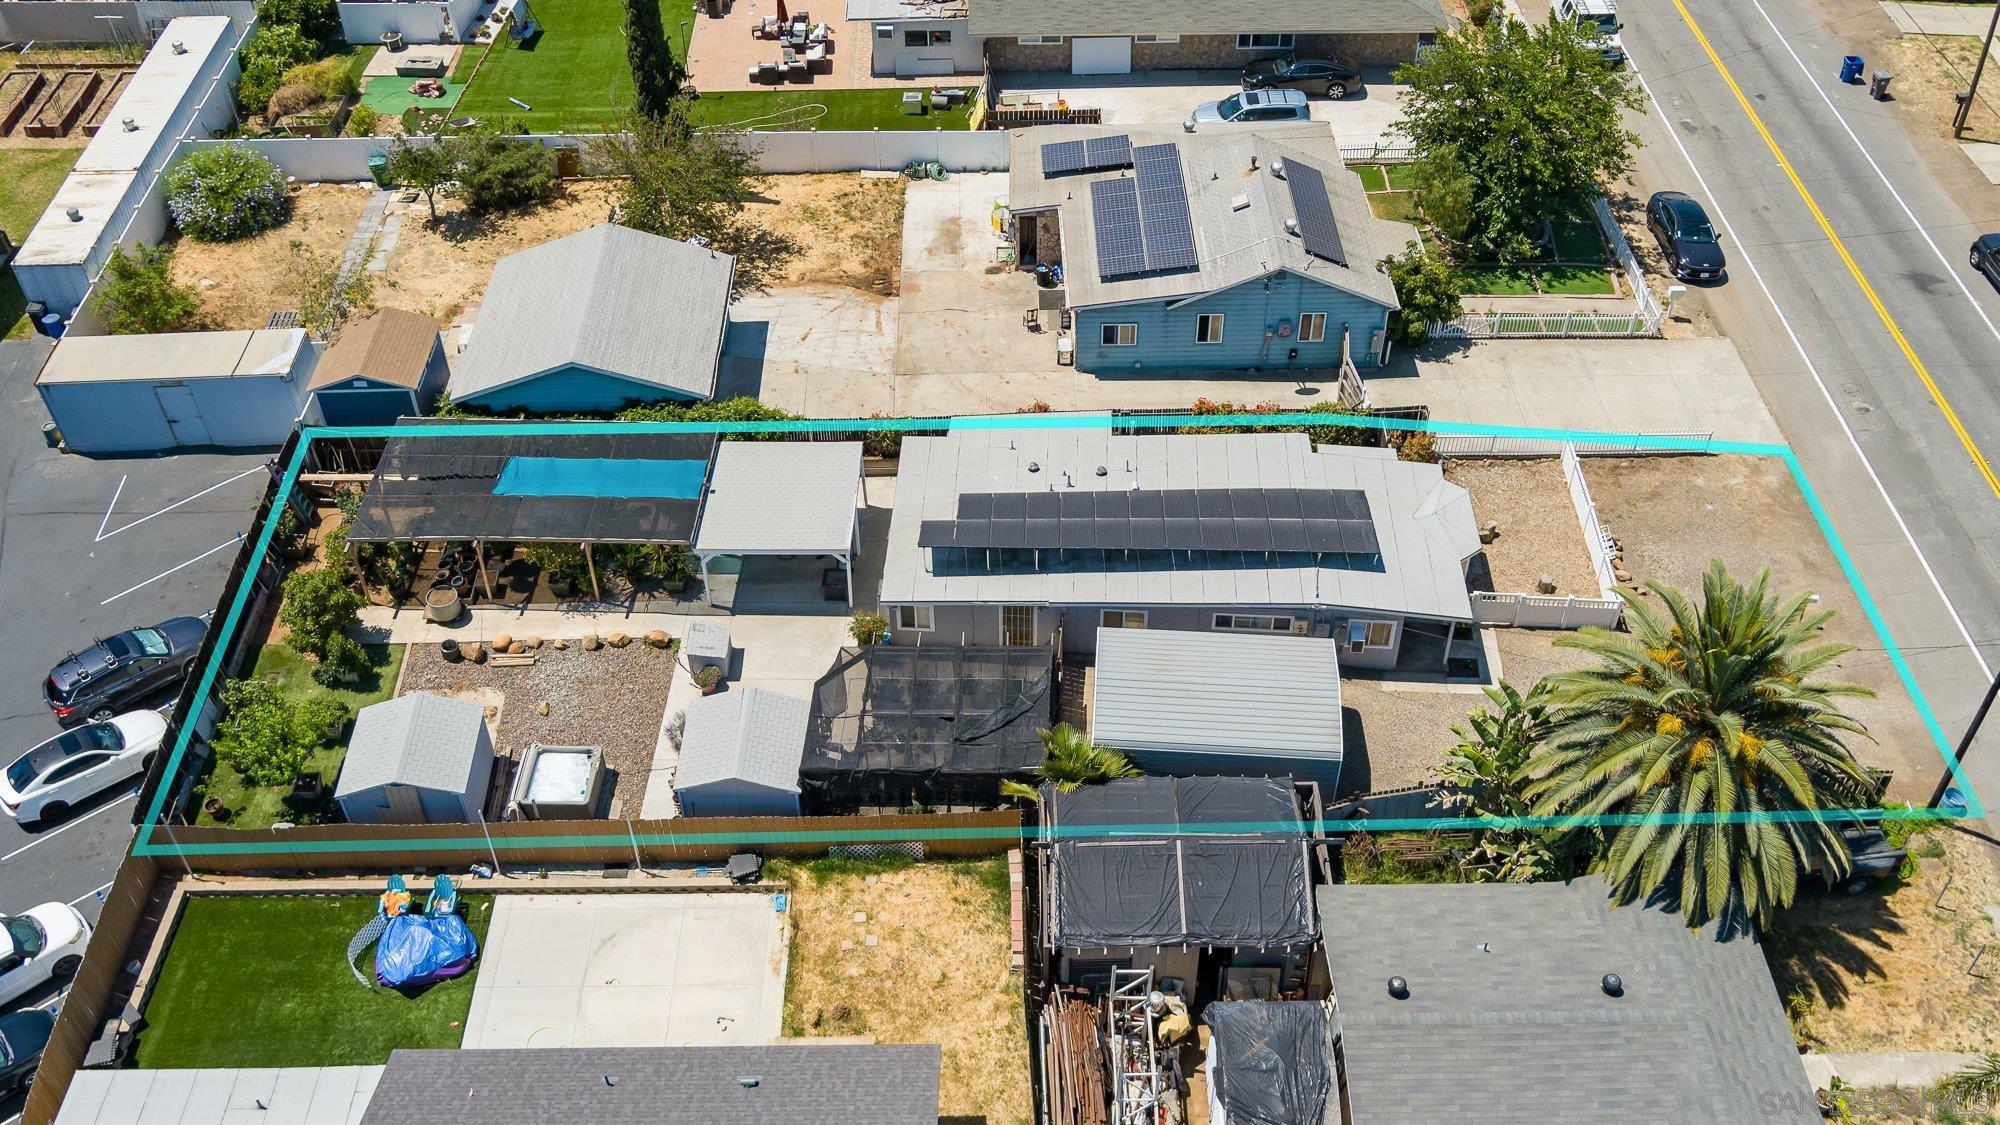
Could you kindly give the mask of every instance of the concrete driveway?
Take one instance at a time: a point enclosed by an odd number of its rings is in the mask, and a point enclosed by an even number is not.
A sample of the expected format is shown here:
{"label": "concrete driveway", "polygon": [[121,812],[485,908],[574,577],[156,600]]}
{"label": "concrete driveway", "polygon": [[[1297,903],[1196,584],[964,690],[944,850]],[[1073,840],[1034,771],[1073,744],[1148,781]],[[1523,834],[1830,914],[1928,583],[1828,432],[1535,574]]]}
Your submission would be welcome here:
{"label": "concrete driveway", "polygon": [[786,953],[782,921],[767,893],[717,893],[498,895],[462,1044],[463,1048],[684,1046],[764,1043],[781,1035]]}
{"label": "concrete driveway", "polygon": [[[1196,105],[1228,96],[1241,90],[1238,72],[1226,70],[1162,70],[1120,75],[1081,76],[1058,72],[1010,72],[996,76],[1000,93],[1059,92],[1072,104],[1103,109],[1105,125],[1176,125],[1184,122]],[[1312,120],[1326,121],[1344,144],[1367,144],[1388,136],[1401,113],[1401,100],[1407,88],[1392,83],[1390,67],[1369,67],[1363,69],[1365,88],[1357,97],[1335,100],[1316,95],[1309,100]]]}

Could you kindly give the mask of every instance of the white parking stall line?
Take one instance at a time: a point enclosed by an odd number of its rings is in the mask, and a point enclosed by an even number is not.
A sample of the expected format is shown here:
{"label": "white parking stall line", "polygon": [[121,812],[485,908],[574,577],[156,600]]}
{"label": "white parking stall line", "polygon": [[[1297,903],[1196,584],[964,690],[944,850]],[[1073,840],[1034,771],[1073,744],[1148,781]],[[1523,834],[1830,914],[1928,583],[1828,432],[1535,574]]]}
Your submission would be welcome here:
{"label": "white parking stall line", "polygon": [[100,542],[106,537],[105,530],[120,498],[123,488],[129,479],[129,475],[121,475],[120,480],[109,503],[95,535],[94,542]]}
{"label": "white parking stall line", "polygon": [[38,836],[28,843],[4,855],[0,855],[0,863],[5,863],[71,829],[136,798],[139,790],[135,787],[133,791],[63,825]]}
{"label": "white parking stall line", "polygon": [[194,557],[149,578],[103,600],[99,605],[107,605],[146,586],[170,576],[179,571],[195,564],[223,550],[241,543],[246,538],[245,534],[240,532],[224,542]]}
{"label": "white parking stall line", "polygon": [[69,901],[67,905],[75,906],[86,900],[102,894],[112,886],[114,882],[107,882],[101,886],[78,897]]}
{"label": "white parking stall line", "polygon": [[223,480],[108,532],[103,529],[109,520],[126,481],[122,476],[94,541],[100,542],[164,514],[255,473],[269,471],[265,465],[258,465]]}

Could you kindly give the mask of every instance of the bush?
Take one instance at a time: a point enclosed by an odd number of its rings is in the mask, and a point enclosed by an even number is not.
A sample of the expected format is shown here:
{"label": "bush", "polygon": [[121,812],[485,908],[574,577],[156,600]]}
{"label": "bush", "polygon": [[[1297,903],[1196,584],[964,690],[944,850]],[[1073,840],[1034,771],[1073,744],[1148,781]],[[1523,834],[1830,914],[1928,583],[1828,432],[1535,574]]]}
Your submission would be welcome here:
{"label": "bush", "polygon": [[345,586],[343,572],[331,567],[295,572],[283,583],[280,621],[288,630],[290,646],[324,662],[336,636],[341,636],[358,619],[358,611],[365,602],[361,594]]}
{"label": "bush", "polygon": [[1442,459],[1437,450],[1434,435],[1428,431],[1414,431],[1403,434],[1395,444],[1400,461],[1433,464],[1440,463]]}
{"label": "bush", "polygon": [[537,202],[548,196],[556,181],[556,155],[538,144],[491,133],[462,135],[454,140],[458,186],[457,194],[470,212],[490,212]]}
{"label": "bush", "polygon": [[359,86],[345,59],[337,57],[328,57],[312,62],[299,64],[287,69],[280,80],[283,85],[303,85],[313,89],[321,98],[333,100],[343,99],[357,93]]}
{"label": "bush", "polygon": [[[872,457],[889,458],[898,458],[905,432],[897,429],[869,429],[862,434],[862,442],[865,454]],[[877,412],[869,415],[871,421],[895,417]]]}
{"label": "bush", "polygon": [[172,251],[165,247],[138,244],[129,256],[121,247],[106,263],[95,306],[112,334],[147,334],[187,330],[194,326],[201,305],[197,289],[175,283],[171,273]]}
{"label": "bush", "polygon": [[705,689],[710,688],[720,683],[723,677],[723,670],[719,665],[707,664],[696,670],[692,675],[692,679],[696,686]]}
{"label": "bush", "polygon": [[289,700],[274,684],[262,679],[228,681],[220,693],[225,714],[213,743],[218,755],[254,785],[281,785],[293,780],[312,752],[324,745],[336,726],[346,721],[347,708],[336,700],[320,696]]}
{"label": "bush", "polygon": [[312,85],[288,83],[279,87],[266,105],[266,120],[275,121],[301,113],[319,104],[324,99]]}
{"label": "bush", "polygon": [[369,671],[370,663],[366,649],[358,642],[343,634],[335,634],[328,639],[318,665],[312,673],[315,681],[325,686],[330,686],[360,678]]}
{"label": "bush", "polygon": [[338,14],[333,0],[256,0],[256,15],[260,26],[292,25],[307,40],[322,47],[331,48],[342,41],[343,33]]}
{"label": "bush", "polygon": [[1390,317],[1389,332],[1393,339],[1410,346],[1422,345],[1428,338],[1429,323],[1455,319],[1461,313],[1465,279],[1439,254],[1411,242],[1403,254],[1385,259],[1382,263],[1395,286],[1400,306]]}
{"label": "bush", "polygon": [[221,242],[245,237],[280,225],[288,215],[290,203],[283,174],[267,158],[238,142],[194,150],[168,172],[166,186],[168,207],[181,231],[200,241]]}
{"label": "bush", "polygon": [[850,635],[857,645],[868,645],[880,643],[886,638],[889,628],[888,620],[882,614],[864,611],[853,614],[849,628]]}
{"label": "bush", "polygon": [[311,61],[317,53],[315,44],[295,25],[279,24],[260,24],[258,32],[245,44],[239,54],[241,71],[237,88],[238,101],[246,113],[262,112],[283,81],[284,74],[294,66]]}
{"label": "bush", "polygon": [[379,126],[379,113],[373,108],[365,104],[355,105],[351,112],[343,131],[344,135],[352,137],[371,137]]}
{"label": "bush", "polygon": [[552,581],[565,580],[576,583],[588,575],[588,566],[582,548],[573,544],[547,543],[536,543],[524,548],[524,557],[546,577]]}

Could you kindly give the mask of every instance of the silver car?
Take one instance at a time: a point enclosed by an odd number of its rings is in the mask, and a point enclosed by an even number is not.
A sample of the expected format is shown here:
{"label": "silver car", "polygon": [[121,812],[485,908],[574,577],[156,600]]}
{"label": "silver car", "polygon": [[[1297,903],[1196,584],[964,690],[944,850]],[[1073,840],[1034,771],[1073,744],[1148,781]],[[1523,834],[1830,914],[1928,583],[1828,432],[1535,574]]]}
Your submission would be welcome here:
{"label": "silver car", "polygon": [[1299,90],[1286,88],[1248,90],[1196,106],[1183,128],[1192,133],[1198,125],[1224,123],[1264,123],[1282,121],[1303,121],[1311,119],[1307,94]]}

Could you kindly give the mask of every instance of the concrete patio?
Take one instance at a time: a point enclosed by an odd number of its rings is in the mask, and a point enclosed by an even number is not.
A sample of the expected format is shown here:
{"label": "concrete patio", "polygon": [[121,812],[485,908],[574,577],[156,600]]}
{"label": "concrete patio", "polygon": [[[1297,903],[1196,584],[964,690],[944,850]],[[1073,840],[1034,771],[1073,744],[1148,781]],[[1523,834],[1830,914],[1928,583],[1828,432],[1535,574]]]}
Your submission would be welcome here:
{"label": "concrete patio", "polygon": [[[1105,125],[1172,125],[1184,122],[1196,105],[1226,97],[1241,90],[1239,72],[1226,70],[1160,70],[1118,75],[1074,75],[1064,72],[1004,72],[995,76],[999,95],[1033,92],[1060,93],[1074,106],[1101,108]],[[1408,88],[1391,83],[1392,67],[1363,67],[1365,90],[1351,98],[1335,100],[1316,95],[1310,99],[1311,119],[1326,122],[1345,146],[1393,141],[1393,125],[1401,117],[1401,100]]]}
{"label": "concrete patio", "polygon": [[719,19],[698,12],[694,15],[688,62],[691,84],[704,92],[770,89],[921,89],[977,83],[979,75],[950,75],[907,79],[871,74],[871,23],[846,19],[844,4],[835,7],[834,0],[821,0],[825,6],[798,4],[787,8],[787,15],[797,15],[803,9],[812,15],[812,24],[828,23],[832,33],[826,59],[813,69],[809,82],[757,83],[748,78],[749,67],[781,61],[783,49],[778,41],[753,37],[752,29],[764,16],[775,16],[778,8],[754,3],[731,4]]}

